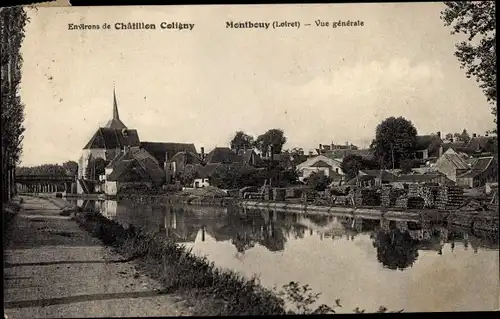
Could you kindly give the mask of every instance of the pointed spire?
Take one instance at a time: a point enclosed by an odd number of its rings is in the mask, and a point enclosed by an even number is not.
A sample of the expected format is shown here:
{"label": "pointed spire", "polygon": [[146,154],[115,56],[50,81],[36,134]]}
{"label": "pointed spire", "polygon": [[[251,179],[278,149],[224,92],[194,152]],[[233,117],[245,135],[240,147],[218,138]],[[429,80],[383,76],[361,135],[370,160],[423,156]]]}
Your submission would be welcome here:
{"label": "pointed spire", "polygon": [[113,84],[113,115],[112,119],[108,121],[108,122],[105,126],[105,128],[122,129],[126,129],[126,127],[123,123],[119,118],[118,108],[117,103],[115,86]]}
{"label": "pointed spire", "polygon": [[116,96],[115,87],[113,87],[113,119],[119,120],[119,116],[117,103]]}

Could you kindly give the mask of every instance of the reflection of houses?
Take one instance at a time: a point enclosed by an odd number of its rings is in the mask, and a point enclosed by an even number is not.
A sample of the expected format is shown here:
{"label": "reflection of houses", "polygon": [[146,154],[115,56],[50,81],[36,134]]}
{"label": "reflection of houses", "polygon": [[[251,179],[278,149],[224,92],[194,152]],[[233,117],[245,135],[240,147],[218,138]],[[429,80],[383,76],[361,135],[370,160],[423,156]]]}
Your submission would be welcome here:
{"label": "reflection of houses", "polygon": [[309,177],[313,173],[322,173],[326,176],[330,176],[338,179],[338,176],[343,176],[344,174],[341,168],[341,162],[322,155],[317,156],[313,157],[298,165],[297,166],[297,170],[299,174],[299,180],[303,181]]}

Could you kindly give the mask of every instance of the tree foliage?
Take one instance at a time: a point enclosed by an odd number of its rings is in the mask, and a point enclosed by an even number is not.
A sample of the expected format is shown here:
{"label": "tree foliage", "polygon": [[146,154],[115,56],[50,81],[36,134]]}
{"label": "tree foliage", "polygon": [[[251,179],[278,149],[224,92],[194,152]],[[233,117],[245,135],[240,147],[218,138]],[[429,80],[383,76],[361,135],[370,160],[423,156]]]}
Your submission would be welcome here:
{"label": "tree foliage", "polygon": [[308,177],[307,181],[307,185],[311,187],[313,189],[317,191],[323,191],[327,189],[332,182],[332,179],[324,174],[319,172],[314,172]]}
{"label": "tree foliage", "polygon": [[412,122],[402,117],[389,117],[383,121],[377,126],[375,139],[373,141],[370,147],[373,151],[376,159],[380,165],[381,168],[390,168],[394,165],[395,169],[399,167],[399,163],[404,159],[413,159],[416,142],[417,131]]}
{"label": "tree foliage", "polygon": [[377,259],[386,267],[393,270],[397,269],[402,270],[406,269],[414,263],[418,257],[418,252],[417,241],[411,238],[407,232],[403,232],[398,229],[392,229],[388,232],[382,231],[380,230],[377,234],[373,244],[377,251]]}
{"label": "tree foliage", "polygon": [[360,170],[371,169],[378,169],[379,165],[376,161],[371,158],[365,157],[355,154],[349,154],[344,157],[341,164],[341,168],[344,173],[347,177],[349,179],[355,178]]}
{"label": "tree foliage", "polygon": [[467,40],[457,43],[455,55],[458,59],[468,78],[475,77],[486,97],[487,101],[491,103],[495,124],[497,120],[496,93],[496,20],[495,14],[496,6],[494,1],[445,1],[446,8],[441,13],[441,18],[444,22],[445,26],[452,28],[451,34],[461,33],[467,35]]}
{"label": "tree foliage", "polygon": [[58,176],[68,176],[67,171],[62,165],[56,164],[44,164],[39,166],[29,167],[16,167],[16,175],[24,175],[37,176],[41,175]]}
{"label": "tree foliage", "polygon": [[253,136],[247,134],[242,131],[238,131],[233,138],[230,143],[230,148],[236,152],[237,154],[239,150],[245,149],[249,149],[253,148],[254,144],[254,140]]}
{"label": "tree foliage", "polygon": [[2,200],[8,201],[14,191],[13,173],[16,166],[19,162],[22,151],[22,145],[24,129],[24,106],[21,102],[19,94],[19,86],[21,79],[21,74],[22,58],[20,52],[22,42],[24,38],[24,28],[28,20],[26,13],[22,7],[12,7],[10,8],[2,8],[0,14],[1,54],[0,53],[1,69],[1,123],[2,145]]}
{"label": "tree foliage", "polygon": [[255,143],[256,148],[266,157],[271,155],[271,150],[275,154],[281,154],[283,146],[287,140],[282,129],[270,129],[265,134],[259,135]]}
{"label": "tree foliage", "polygon": [[66,168],[67,173],[72,176],[77,176],[78,174],[78,163],[74,161],[68,161],[62,164],[62,165],[65,170]]}

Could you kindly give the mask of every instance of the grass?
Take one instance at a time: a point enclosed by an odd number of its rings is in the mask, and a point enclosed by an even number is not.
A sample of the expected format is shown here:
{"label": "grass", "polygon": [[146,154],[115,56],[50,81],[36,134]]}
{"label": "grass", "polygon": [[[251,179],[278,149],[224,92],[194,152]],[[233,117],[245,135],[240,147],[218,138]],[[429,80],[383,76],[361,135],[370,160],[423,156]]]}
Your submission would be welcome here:
{"label": "grass", "polygon": [[[334,306],[330,307],[324,304],[314,308],[320,295],[312,292],[308,285],[301,286],[293,281],[283,286],[282,290],[264,288],[257,282],[257,278],[246,279],[233,271],[219,269],[206,258],[196,256],[189,250],[165,238],[133,228],[125,229],[118,223],[107,218],[96,212],[75,212],[74,218],[81,227],[99,239],[106,245],[113,247],[116,251],[130,260],[136,259],[148,275],[157,280],[163,285],[165,293],[176,293],[184,298],[194,315],[205,316],[250,315],[320,314],[326,314],[335,313],[335,308],[342,307],[339,300],[335,300]],[[352,312],[359,313],[365,312],[356,307]],[[378,312],[387,312],[386,308],[381,306]]]}

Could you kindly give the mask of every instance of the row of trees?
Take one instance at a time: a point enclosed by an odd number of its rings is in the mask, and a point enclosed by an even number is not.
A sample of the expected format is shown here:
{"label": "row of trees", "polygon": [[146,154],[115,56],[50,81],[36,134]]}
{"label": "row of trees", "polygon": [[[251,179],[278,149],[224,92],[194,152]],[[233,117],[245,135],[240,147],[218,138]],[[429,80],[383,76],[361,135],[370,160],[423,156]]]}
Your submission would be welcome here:
{"label": "row of trees", "polygon": [[73,161],[67,161],[61,165],[59,164],[45,164],[37,166],[29,167],[16,167],[16,175],[30,175],[34,176],[39,175],[62,176],[77,176],[78,172],[78,164]]}
{"label": "row of trees", "polygon": [[22,60],[20,52],[22,41],[24,37],[24,28],[28,20],[26,13],[22,7],[13,7],[11,8],[1,8],[0,17],[1,51],[1,122],[2,144],[2,202],[8,202],[15,193],[14,177],[15,169],[19,162],[22,150],[22,144],[24,128],[23,124],[24,120],[24,106],[21,102],[19,94],[19,86],[21,79],[21,70]]}

